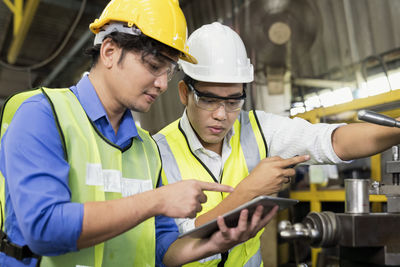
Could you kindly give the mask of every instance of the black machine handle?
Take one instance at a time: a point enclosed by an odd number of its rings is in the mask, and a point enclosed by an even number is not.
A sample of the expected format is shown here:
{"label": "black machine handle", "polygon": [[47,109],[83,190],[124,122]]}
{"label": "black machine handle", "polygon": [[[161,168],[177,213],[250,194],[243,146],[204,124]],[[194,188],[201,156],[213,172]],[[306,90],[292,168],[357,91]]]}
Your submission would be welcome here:
{"label": "black machine handle", "polygon": [[358,119],[368,122],[385,126],[393,127],[397,127],[400,128],[400,121],[398,121],[390,117],[374,112],[366,110],[360,110],[358,113]]}

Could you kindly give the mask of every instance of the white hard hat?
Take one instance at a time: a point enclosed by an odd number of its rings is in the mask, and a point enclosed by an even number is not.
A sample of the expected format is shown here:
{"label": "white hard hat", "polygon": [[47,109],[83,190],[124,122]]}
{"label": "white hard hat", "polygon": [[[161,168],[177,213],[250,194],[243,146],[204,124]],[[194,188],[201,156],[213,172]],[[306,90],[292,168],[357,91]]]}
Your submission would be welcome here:
{"label": "white hard hat", "polygon": [[229,83],[247,83],[252,82],[254,78],[253,72],[253,66],[248,58],[244,44],[239,35],[229,27],[215,21],[214,23],[205,25],[193,32],[188,39],[189,53],[198,60],[198,64],[193,64],[180,60],[180,64],[185,74],[198,81],[208,82]]}

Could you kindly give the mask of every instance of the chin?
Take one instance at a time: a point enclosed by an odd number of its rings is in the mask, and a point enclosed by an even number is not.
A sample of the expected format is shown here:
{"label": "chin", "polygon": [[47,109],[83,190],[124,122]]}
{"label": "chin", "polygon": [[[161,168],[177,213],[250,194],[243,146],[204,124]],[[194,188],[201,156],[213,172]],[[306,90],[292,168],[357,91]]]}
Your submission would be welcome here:
{"label": "chin", "polygon": [[210,137],[212,138],[207,138],[206,142],[210,144],[217,144],[219,143],[223,140],[223,136],[222,138],[216,137]]}
{"label": "chin", "polygon": [[149,111],[151,107],[151,105],[150,105],[143,107],[133,106],[129,109],[136,112],[145,113]]}

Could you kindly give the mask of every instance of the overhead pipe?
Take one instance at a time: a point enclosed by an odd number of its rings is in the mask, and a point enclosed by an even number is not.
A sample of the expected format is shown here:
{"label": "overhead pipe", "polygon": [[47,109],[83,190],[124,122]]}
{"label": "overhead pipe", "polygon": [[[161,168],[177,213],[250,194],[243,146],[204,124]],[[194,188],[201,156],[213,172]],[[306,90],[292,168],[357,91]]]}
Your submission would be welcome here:
{"label": "overhead pipe", "polygon": [[[14,64],[16,61],[26,37],[26,35],[31,25],[33,18],[36,13],[37,8],[39,4],[40,0],[28,0],[23,10],[23,14],[22,19],[16,33],[14,33],[13,39],[7,56],[7,60],[9,64]],[[16,5],[19,0],[16,0]],[[14,12],[14,17],[16,14]]]}
{"label": "overhead pipe", "polygon": [[23,0],[14,0],[14,4],[9,0],[3,0],[3,1],[9,8],[14,15],[14,20],[13,35],[15,36],[17,33],[22,21],[23,15]]}

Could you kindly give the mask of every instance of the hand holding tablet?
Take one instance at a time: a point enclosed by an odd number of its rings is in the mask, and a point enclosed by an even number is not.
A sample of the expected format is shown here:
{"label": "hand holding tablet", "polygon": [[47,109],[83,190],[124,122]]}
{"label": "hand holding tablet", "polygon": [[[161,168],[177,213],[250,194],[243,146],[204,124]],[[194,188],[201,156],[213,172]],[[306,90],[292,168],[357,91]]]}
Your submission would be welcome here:
{"label": "hand holding tablet", "polygon": [[[223,215],[221,216],[225,219],[225,224],[229,227],[235,227],[237,226],[240,213],[243,209],[248,209],[248,219],[250,221],[257,206],[262,205],[264,208],[262,218],[266,215],[271,211],[274,206],[278,205],[280,210],[286,209],[290,206],[297,204],[300,201],[292,199],[275,197],[267,196],[260,196],[256,198]],[[184,233],[180,234],[179,238],[188,236],[194,238],[206,238],[210,236],[219,229],[216,218],[215,219],[199,227],[193,229]]]}

